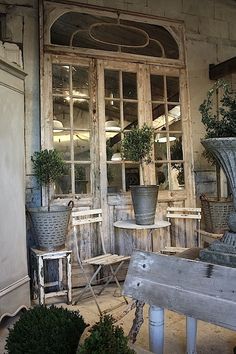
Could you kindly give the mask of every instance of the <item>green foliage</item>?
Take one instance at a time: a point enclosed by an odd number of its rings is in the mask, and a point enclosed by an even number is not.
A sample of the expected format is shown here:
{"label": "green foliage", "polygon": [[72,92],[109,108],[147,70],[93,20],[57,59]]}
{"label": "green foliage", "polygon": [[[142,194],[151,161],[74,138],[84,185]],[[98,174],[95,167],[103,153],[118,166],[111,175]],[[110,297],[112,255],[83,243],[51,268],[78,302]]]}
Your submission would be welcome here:
{"label": "green foliage", "polygon": [[75,178],[79,180],[85,180],[86,178],[85,167],[83,166],[77,165],[79,164],[75,164]]}
{"label": "green foliage", "polygon": [[[202,116],[202,122],[206,128],[206,133],[205,138],[236,137],[236,94],[231,89],[229,84],[223,80],[218,80],[213,86],[207,93],[207,97],[201,105],[200,104],[199,110]],[[219,102],[219,107],[216,107],[213,111],[213,101],[214,95],[218,94],[219,90],[223,91],[222,92],[222,96]]]}
{"label": "green foliage", "polygon": [[34,172],[38,182],[39,183],[46,186],[50,185],[52,183],[57,181],[63,174],[65,170],[65,164],[60,154],[55,150],[48,150],[46,149],[39,152],[35,152],[33,156],[31,158],[33,165]]}
{"label": "green foliage", "polygon": [[152,145],[154,141],[154,129],[145,124],[140,128],[136,127],[131,130],[127,133],[124,134],[124,137],[121,143],[121,151],[123,158],[132,161],[136,161],[142,163],[144,162],[149,163],[151,162]]}
{"label": "green foliage", "polygon": [[85,340],[84,344],[79,351],[79,354],[132,354],[136,352],[129,348],[127,344],[128,342],[128,338],[124,336],[123,328],[114,325],[114,320],[111,315],[106,315],[101,317],[99,322],[94,325],[91,330],[91,335]]}
{"label": "green foliage", "polygon": [[86,326],[85,322],[78,312],[72,312],[65,309],[52,306],[48,308],[44,306],[37,306],[23,313],[12,329],[10,329],[6,344],[6,348],[9,354],[75,354],[78,346],[79,340]]}

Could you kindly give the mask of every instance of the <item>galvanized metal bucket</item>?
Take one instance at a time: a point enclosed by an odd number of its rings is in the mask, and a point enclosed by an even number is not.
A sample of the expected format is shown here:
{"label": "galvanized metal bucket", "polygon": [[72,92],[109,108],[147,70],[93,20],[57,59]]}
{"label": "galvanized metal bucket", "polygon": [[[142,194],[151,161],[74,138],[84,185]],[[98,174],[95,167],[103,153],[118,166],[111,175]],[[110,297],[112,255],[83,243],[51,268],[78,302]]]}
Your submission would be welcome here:
{"label": "galvanized metal bucket", "polygon": [[136,224],[141,225],[150,225],[154,224],[155,220],[156,207],[157,203],[158,190],[159,186],[157,185],[150,185],[148,186],[131,186],[131,193],[134,210],[135,216]]}
{"label": "galvanized metal bucket", "polygon": [[29,210],[33,226],[33,231],[36,237],[37,247],[43,250],[54,251],[64,247],[65,245],[66,236],[68,231],[68,224],[72,207],[67,206],[50,206],[50,213],[47,208],[48,207],[30,208]]}

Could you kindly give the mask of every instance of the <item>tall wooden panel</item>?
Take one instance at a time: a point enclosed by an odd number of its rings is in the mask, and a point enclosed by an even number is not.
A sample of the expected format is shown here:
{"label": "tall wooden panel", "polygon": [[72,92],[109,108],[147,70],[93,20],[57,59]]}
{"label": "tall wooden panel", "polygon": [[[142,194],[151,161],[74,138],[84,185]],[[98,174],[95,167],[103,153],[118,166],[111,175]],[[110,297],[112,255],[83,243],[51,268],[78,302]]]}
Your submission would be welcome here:
{"label": "tall wooden panel", "polygon": [[25,212],[25,184],[24,161],[24,81],[25,73],[19,68],[0,59],[0,165],[0,270],[0,320],[6,315],[14,315],[19,309],[30,306],[29,278],[28,276],[27,265],[26,231]]}

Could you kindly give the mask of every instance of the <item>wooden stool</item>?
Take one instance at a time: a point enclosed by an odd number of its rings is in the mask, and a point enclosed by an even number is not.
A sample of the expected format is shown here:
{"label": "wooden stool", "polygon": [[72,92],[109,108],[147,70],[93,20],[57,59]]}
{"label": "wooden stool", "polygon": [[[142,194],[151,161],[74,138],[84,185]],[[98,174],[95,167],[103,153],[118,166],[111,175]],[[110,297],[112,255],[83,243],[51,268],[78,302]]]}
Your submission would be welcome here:
{"label": "wooden stool", "polygon": [[[58,296],[67,296],[67,303],[70,304],[72,300],[71,289],[71,251],[64,249],[57,251],[44,251],[32,248],[31,249],[32,264],[33,276],[33,280],[35,280],[35,284],[33,286],[34,290],[36,289],[39,299],[39,304],[41,305],[45,304],[46,298]],[[58,260],[58,281],[45,283],[45,261]],[[65,260],[66,274],[66,289],[64,288],[63,279],[63,259]],[[58,286],[59,290],[45,293],[45,288],[51,287]]]}

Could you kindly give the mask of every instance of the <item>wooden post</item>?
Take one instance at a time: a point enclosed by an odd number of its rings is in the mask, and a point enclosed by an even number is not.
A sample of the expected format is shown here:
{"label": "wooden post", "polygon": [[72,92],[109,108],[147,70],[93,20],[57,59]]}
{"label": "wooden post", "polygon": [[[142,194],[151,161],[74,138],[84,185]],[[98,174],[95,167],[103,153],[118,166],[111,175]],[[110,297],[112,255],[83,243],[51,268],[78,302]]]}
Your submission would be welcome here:
{"label": "wooden post", "polygon": [[187,346],[187,354],[197,354],[196,349],[196,345],[197,327],[197,320],[191,317],[186,317],[186,328]]}
{"label": "wooden post", "polygon": [[164,309],[160,307],[154,306],[150,306],[149,311],[149,345],[150,351],[151,351],[156,354],[163,354],[164,344]]}

